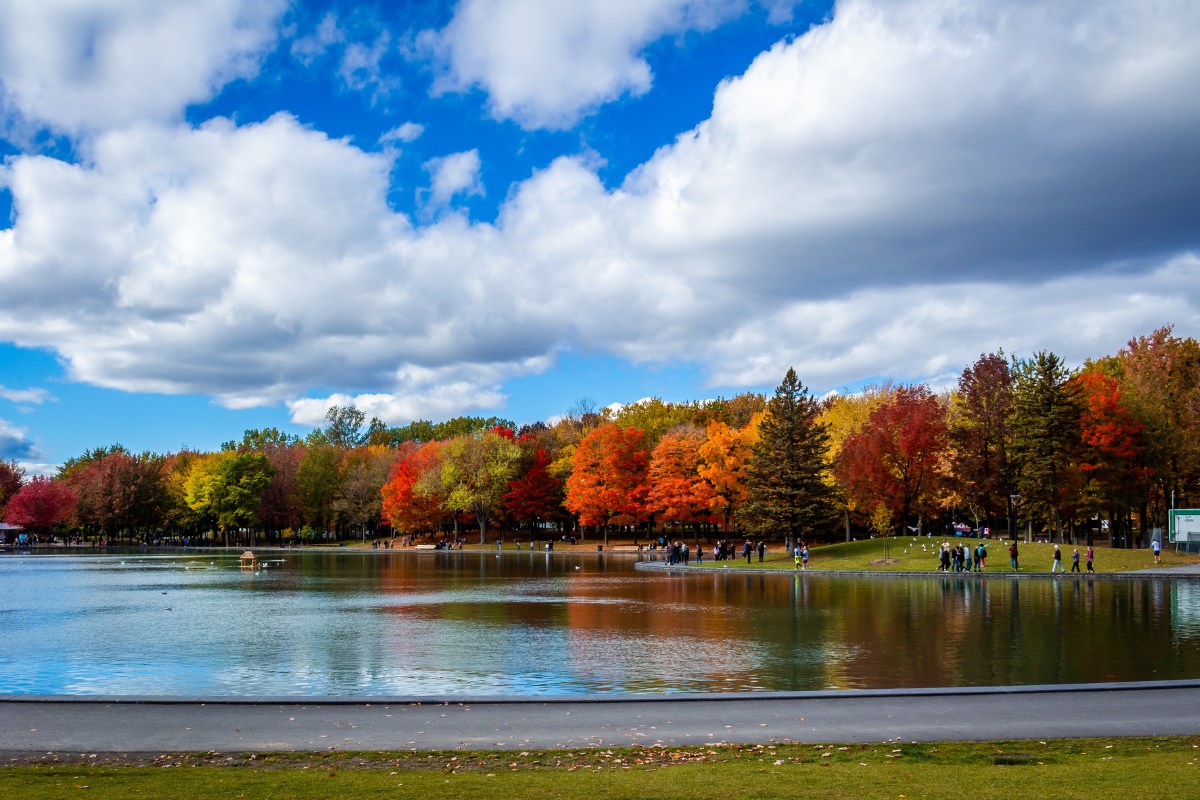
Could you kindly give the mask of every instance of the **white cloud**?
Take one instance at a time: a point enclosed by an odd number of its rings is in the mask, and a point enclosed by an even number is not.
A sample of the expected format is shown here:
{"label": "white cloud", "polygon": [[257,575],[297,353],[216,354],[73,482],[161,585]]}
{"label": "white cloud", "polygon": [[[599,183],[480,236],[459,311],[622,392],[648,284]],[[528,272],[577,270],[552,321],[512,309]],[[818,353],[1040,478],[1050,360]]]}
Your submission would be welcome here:
{"label": "white cloud", "polygon": [[[790,362],[815,392],[874,376],[944,380],[986,350],[1053,349],[1071,360],[1113,351],[1128,338],[1172,321],[1182,335],[1200,335],[1199,115],[1193,80],[1200,71],[1200,7],[1188,0],[1033,3],[845,0],[831,23],[762,54],[745,74],[719,87],[711,119],[664,147],[616,190],[607,190],[588,161],[563,157],[512,188],[495,223],[472,223],[455,213],[418,227],[386,206],[392,162],[280,116],[251,126],[216,120],[198,129],[146,124],[99,136],[86,165],[18,155],[0,178],[13,191],[17,223],[0,236],[0,339],[56,350],[77,379],[121,389],[208,394],[231,406],[289,402],[295,420],[319,421],[328,405],[350,401],[394,423],[409,417],[438,418],[503,402],[503,381],[545,367],[564,347],[650,362],[693,361],[720,384],[774,384]],[[478,183],[478,152],[468,151],[431,164],[431,199],[447,203]],[[322,399],[314,387],[355,388]]]}
{"label": "white cloud", "polygon": [[0,385],[0,398],[9,401],[13,403],[31,405],[39,405],[51,399],[50,393],[43,388],[15,389]]}
{"label": "white cloud", "polygon": [[29,124],[46,124],[70,133],[116,127],[142,120],[178,119],[187,104],[208,100],[218,88],[234,79],[256,74],[259,58],[274,39],[274,25],[283,8],[284,0],[93,0],[85,4],[72,0],[0,3],[0,98],[9,111],[16,113]]}
{"label": "white cloud", "polygon": [[539,0],[460,0],[450,23],[441,32],[426,31],[421,38],[422,45],[443,65],[444,73],[438,87],[442,90],[460,91],[479,86],[487,92],[492,113],[497,119],[513,119],[528,128],[567,128],[594,107],[624,95],[638,96],[649,90],[653,78],[649,64],[638,54],[648,44],[664,36],[692,30],[708,30],[744,10],[742,0],[575,0],[550,4]]}
{"label": "white cloud", "polygon": [[484,188],[481,178],[481,162],[478,150],[474,149],[428,160],[423,166],[431,176],[431,185],[429,189],[429,203],[438,207],[448,205],[453,198],[461,194],[469,196],[484,194]]}
{"label": "white cloud", "polygon": [[425,128],[423,125],[410,121],[408,121],[384,133],[379,140],[381,144],[386,144],[394,142],[409,143],[417,140],[424,132]]}

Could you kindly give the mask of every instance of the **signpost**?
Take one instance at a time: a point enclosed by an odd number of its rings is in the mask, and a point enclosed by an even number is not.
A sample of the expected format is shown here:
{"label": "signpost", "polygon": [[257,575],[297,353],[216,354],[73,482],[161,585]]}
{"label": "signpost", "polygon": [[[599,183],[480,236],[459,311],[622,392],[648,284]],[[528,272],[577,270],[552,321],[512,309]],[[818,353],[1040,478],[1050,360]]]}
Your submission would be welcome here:
{"label": "signpost", "polygon": [[1171,509],[1170,514],[1170,542],[1178,544],[1200,543],[1200,509]]}

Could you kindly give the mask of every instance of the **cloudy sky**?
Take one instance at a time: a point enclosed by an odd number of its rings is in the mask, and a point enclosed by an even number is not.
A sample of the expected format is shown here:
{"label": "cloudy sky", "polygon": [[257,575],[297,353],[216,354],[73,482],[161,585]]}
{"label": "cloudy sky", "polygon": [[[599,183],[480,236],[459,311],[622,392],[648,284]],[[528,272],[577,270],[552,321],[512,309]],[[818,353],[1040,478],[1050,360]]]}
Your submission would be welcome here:
{"label": "cloudy sky", "polygon": [[1075,364],[1170,322],[1181,335],[1200,336],[1200,7],[1194,0],[800,0],[450,0],[319,2],[291,0],[0,0],[0,457],[51,466],[87,448],[120,441],[133,449],[213,448],[247,428],[271,425],[304,434],[331,404],[352,404],[391,423],[491,413],[523,422],[553,417],[584,396],[603,404],[655,396],[681,401],[772,388],[790,364],[817,394],[885,377],[944,385],[982,352],[1053,350]]}

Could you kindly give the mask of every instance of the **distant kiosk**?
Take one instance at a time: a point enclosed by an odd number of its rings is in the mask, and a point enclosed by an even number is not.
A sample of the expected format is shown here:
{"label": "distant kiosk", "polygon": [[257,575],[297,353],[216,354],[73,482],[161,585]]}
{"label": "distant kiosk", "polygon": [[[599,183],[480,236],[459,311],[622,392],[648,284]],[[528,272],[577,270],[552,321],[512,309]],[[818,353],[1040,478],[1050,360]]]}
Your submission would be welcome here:
{"label": "distant kiosk", "polygon": [[1170,542],[1176,544],[1187,544],[1200,543],[1200,509],[1172,509],[1170,513]]}

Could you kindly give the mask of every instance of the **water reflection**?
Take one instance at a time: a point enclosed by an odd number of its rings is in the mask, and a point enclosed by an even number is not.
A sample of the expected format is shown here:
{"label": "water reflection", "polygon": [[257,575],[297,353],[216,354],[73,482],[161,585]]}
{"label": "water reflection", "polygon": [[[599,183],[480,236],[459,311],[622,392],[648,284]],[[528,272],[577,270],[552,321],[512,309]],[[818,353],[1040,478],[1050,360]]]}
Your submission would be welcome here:
{"label": "water reflection", "polygon": [[239,570],[235,556],[187,553],[167,556],[7,556],[0,559],[0,584],[6,588],[6,607],[0,611],[0,693],[287,695],[573,694],[622,691],[703,692],[889,687],[1002,685],[1200,677],[1200,588],[1193,582],[1053,580],[842,578],[806,574],[730,575],[713,572],[673,576],[637,573],[631,559],[600,555],[451,553],[290,553],[261,571]]}

